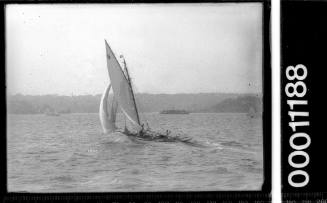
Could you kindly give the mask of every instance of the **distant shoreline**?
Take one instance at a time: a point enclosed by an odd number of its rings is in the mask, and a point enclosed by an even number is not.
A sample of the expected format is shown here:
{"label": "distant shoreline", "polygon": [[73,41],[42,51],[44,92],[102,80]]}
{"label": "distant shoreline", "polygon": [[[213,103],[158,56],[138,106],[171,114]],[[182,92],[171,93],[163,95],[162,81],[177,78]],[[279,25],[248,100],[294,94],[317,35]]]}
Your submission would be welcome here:
{"label": "distant shoreline", "polygon": [[[164,95],[136,94],[136,102],[139,112],[160,112],[169,109],[182,109],[191,113],[213,113],[224,112],[247,113],[251,108],[256,112],[262,111],[262,95],[234,94],[206,94],[186,94]],[[59,114],[74,113],[97,113],[99,110],[101,95],[95,96],[30,96],[16,95],[7,97],[7,112],[11,114],[44,114],[48,112],[54,112]],[[112,98],[112,94],[109,97],[109,103]]]}

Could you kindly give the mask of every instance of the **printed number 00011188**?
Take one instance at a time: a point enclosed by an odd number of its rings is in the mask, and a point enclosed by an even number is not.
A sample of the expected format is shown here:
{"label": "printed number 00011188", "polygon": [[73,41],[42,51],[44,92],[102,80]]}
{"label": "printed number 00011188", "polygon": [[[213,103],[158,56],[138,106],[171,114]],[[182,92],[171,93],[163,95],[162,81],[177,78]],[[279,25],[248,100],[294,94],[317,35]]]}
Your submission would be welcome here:
{"label": "printed number 00011188", "polygon": [[[288,183],[293,187],[303,187],[307,185],[309,181],[309,176],[307,172],[302,169],[309,164],[310,158],[307,152],[303,151],[308,148],[311,142],[311,138],[307,133],[303,132],[298,132],[296,127],[305,126],[309,126],[309,121],[295,121],[295,117],[309,117],[309,112],[301,111],[295,111],[297,105],[308,105],[308,100],[301,99],[306,95],[307,91],[307,87],[304,81],[308,75],[307,69],[304,65],[300,64],[295,67],[293,66],[288,66],[286,70],[286,76],[289,81],[285,87],[285,92],[288,98],[287,103],[291,109],[287,112],[290,117],[289,127],[292,127],[293,134],[290,136],[289,143],[291,147],[294,151],[288,155],[288,161],[289,165],[295,169],[288,176]],[[297,156],[301,156],[304,158],[304,162],[300,163],[296,163],[293,159]],[[305,144],[295,144],[295,140],[299,138],[305,138]],[[294,177],[299,176],[304,176],[303,181],[294,181]]]}

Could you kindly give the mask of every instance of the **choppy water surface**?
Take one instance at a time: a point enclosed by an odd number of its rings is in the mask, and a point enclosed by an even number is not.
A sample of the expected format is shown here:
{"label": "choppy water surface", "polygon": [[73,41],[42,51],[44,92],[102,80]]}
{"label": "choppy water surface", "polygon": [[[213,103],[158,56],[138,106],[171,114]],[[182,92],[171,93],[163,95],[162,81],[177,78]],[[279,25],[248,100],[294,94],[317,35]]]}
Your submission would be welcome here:
{"label": "choppy water surface", "polygon": [[[169,143],[152,141],[136,142],[118,134],[108,135],[102,134],[98,114],[68,114],[59,116],[31,115],[9,115],[7,140],[8,144],[8,191],[46,192],[98,192],[121,191],[174,191],[255,190],[260,189],[263,179],[262,122],[260,118],[251,119],[244,114],[199,114],[177,115],[161,115],[156,113],[142,114],[153,129],[164,132],[167,128],[175,135],[189,136],[195,144],[200,144],[195,146],[178,142]],[[120,124],[122,123],[122,118],[118,117]]]}

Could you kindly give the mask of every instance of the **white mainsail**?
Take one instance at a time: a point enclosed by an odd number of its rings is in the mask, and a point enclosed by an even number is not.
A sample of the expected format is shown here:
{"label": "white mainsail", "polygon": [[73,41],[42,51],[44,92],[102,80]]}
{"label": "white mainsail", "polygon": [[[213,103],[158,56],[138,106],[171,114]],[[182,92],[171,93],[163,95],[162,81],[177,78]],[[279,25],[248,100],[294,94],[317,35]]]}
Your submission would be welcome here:
{"label": "white mainsail", "polygon": [[101,99],[99,113],[101,125],[104,133],[110,133],[115,131],[116,130],[116,126],[115,123],[117,110],[118,104],[114,97],[111,102],[110,104],[109,97],[109,92],[111,88],[111,87],[110,83],[106,88],[104,93],[103,94]]}
{"label": "white mainsail", "polygon": [[139,120],[133,93],[130,85],[128,80],[123,72],[119,63],[117,59],[106,41],[105,41],[107,57],[107,65],[109,76],[116,101],[119,103],[119,106],[126,117],[131,121],[133,125],[138,131],[142,129],[140,125],[140,121]]}

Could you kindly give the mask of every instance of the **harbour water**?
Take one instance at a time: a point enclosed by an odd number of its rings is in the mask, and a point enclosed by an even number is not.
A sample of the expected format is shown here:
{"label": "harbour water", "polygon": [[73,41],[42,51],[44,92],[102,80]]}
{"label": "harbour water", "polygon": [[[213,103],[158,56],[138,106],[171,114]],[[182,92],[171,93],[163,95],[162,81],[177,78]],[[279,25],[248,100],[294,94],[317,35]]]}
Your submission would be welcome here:
{"label": "harbour water", "polygon": [[[141,118],[147,121],[153,130],[163,132],[170,130],[172,136],[188,136],[195,145],[179,142],[159,142],[151,141],[135,142],[127,137],[116,134],[103,134],[100,124],[98,114],[63,114],[59,116],[33,115],[8,115],[7,124],[7,163],[8,191],[41,192],[89,192],[144,191],[191,191],[244,190],[259,190],[263,182],[263,157],[262,134],[262,118],[250,118],[245,114],[211,113],[197,113],[176,115],[153,113],[141,114]],[[122,114],[118,114],[118,126],[123,126]]]}

